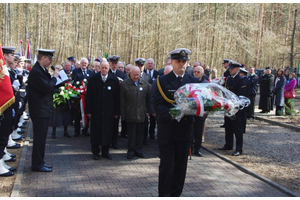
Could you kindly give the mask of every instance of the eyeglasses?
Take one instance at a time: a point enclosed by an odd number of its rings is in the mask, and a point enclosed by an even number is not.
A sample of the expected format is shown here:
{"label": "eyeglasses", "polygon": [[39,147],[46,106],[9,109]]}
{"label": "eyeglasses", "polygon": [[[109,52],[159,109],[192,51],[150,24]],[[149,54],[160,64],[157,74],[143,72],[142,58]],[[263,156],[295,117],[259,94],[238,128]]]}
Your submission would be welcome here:
{"label": "eyeglasses", "polygon": [[199,74],[201,72],[199,71],[192,71],[195,73]]}

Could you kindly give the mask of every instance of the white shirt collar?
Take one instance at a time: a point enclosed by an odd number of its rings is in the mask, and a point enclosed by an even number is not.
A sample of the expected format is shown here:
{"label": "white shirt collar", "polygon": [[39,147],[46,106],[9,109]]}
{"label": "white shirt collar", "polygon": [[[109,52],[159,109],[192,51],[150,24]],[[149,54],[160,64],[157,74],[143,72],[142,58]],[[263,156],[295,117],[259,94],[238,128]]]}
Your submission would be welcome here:
{"label": "white shirt collar", "polygon": [[[177,79],[179,75],[178,76],[173,70],[173,72],[175,75]],[[184,74],[181,76],[183,79]]]}
{"label": "white shirt collar", "polygon": [[100,73],[102,78],[103,80],[103,78],[107,79],[108,75],[104,76]]}
{"label": "white shirt collar", "polygon": [[240,73],[238,72],[233,76],[231,77],[234,78]]}

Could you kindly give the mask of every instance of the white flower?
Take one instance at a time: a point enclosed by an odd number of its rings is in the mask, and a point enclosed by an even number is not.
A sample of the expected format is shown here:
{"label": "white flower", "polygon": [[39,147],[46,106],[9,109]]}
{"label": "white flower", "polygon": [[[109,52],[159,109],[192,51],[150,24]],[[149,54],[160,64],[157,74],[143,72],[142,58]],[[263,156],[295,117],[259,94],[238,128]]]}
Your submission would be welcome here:
{"label": "white flower", "polygon": [[70,92],[69,90],[69,94],[72,94],[71,90]]}
{"label": "white flower", "polygon": [[84,82],[87,82],[87,79],[83,79]]}
{"label": "white flower", "polygon": [[83,89],[83,86],[80,86],[80,89]]}
{"label": "white flower", "polygon": [[64,90],[65,88],[66,87],[62,86],[61,85],[60,90]]}
{"label": "white flower", "polygon": [[78,85],[81,83],[78,81],[75,83]]}
{"label": "white flower", "polygon": [[64,92],[62,91],[58,94],[63,96],[64,94]]}

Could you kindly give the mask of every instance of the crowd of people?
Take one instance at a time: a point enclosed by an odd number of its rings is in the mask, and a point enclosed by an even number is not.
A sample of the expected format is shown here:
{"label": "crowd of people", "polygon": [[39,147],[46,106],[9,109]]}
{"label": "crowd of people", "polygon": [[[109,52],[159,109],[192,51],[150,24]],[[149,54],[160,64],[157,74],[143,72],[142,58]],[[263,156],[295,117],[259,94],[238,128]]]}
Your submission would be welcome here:
{"label": "crowd of people", "polygon": [[[131,159],[135,156],[142,158],[147,157],[143,151],[143,145],[148,145],[147,139],[157,139],[160,160],[159,171],[159,196],[180,196],[184,185],[188,157],[190,148],[194,155],[202,157],[201,145],[204,140],[204,136],[207,115],[202,117],[184,116],[179,122],[173,119],[169,112],[170,108],[174,107],[174,94],[177,89],[187,83],[210,83],[213,79],[218,78],[216,67],[210,70],[209,66],[203,67],[199,61],[189,64],[191,51],[185,48],[175,49],[169,53],[164,67],[157,71],[154,58],[136,58],[133,64],[125,64],[118,55],[112,55],[106,58],[91,60],[82,57],[78,62],[72,55],[66,62],[53,68],[50,76],[49,71],[56,50],[38,49],[38,61],[31,67],[30,61],[15,54],[15,47],[2,47],[4,58],[9,70],[12,86],[16,99],[14,104],[3,113],[4,117],[1,122],[0,176],[12,176],[15,169],[6,165],[4,161],[15,160],[15,155],[8,153],[7,148],[20,148],[20,144],[15,141],[24,139],[20,134],[29,116],[25,111],[27,100],[30,115],[33,125],[33,144],[31,170],[39,172],[51,172],[53,166],[45,163],[44,158],[48,127],[52,127],[51,138],[57,140],[56,127],[64,127],[64,137],[70,138],[82,135],[89,136],[90,140],[92,159],[99,160],[100,156],[107,159],[113,159],[113,155],[108,152],[110,148],[119,149],[118,142],[118,134],[127,139],[127,159]],[[244,96],[249,98],[251,102],[248,108],[238,111],[234,117],[224,117],[225,143],[219,150],[232,150],[235,135],[236,148],[232,156],[240,156],[243,151],[243,135],[246,131],[247,120],[255,119],[254,111],[256,94],[260,88],[259,108],[264,113],[270,112],[276,105],[276,115],[283,115],[284,102],[287,106],[286,114],[290,114],[293,104],[284,97],[284,91],[294,91],[296,84],[295,73],[286,74],[282,69],[277,69],[275,77],[271,72],[270,68],[266,68],[264,74],[260,79],[255,73],[255,68],[250,65],[247,69],[244,65],[229,59],[223,59],[223,64],[225,71],[222,77],[224,81],[223,86],[238,96]],[[80,96],[84,101],[74,98],[53,108],[53,93],[59,92],[58,88],[62,85],[57,83],[62,70],[73,83],[86,81],[87,86],[86,93]],[[68,130],[68,126],[74,126],[74,131],[73,135]],[[119,133],[119,123],[121,123],[121,130]],[[154,134],[157,126],[157,135]]]}

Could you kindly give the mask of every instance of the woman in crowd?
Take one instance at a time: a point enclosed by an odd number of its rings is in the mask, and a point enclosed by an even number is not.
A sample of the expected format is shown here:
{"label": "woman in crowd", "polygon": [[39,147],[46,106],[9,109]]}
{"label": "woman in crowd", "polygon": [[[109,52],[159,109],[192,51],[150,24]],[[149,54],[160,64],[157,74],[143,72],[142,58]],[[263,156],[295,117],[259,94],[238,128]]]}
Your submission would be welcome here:
{"label": "woman in crowd", "polygon": [[276,75],[275,81],[274,83],[274,87],[272,91],[274,94],[274,105],[276,105],[276,110],[275,115],[278,116],[282,115],[283,114],[284,98],[284,93],[283,89],[286,83],[286,79],[283,73],[283,71],[282,69],[278,69]]}
{"label": "woman in crowd", "polygon": [[[296,78],[295,79],[296,75],[295,73],[290,73],[289,76],[289,78],[284,87],[284,92],[289,91],[293,92],[293,93],[295,92],[294,89],[296,87],[297,83]],[[291,115],[291,110],[295,109],[293,108],[293,104],[294,106],[292,98],[285,98],[284,100],[285,106],[286,104],[285,113],[287,115]]]}
{"label": "woman in crowd", "polygon": [[[67,131],[68,125],[71,125],[72,123],[72,119],[70,102],[66,104],[62,104],[55,106],[57,107],[53,109],[53,114],[50,119],[49,122],[49,126],[52,127],[52,132],[51,137],[52,139],[56,139],[56,128],[59,127],[64,126],[64,137],[71,137]],[[56,65],[55,68],[59,70],[62,70],[62,66],[58,65]]]}

